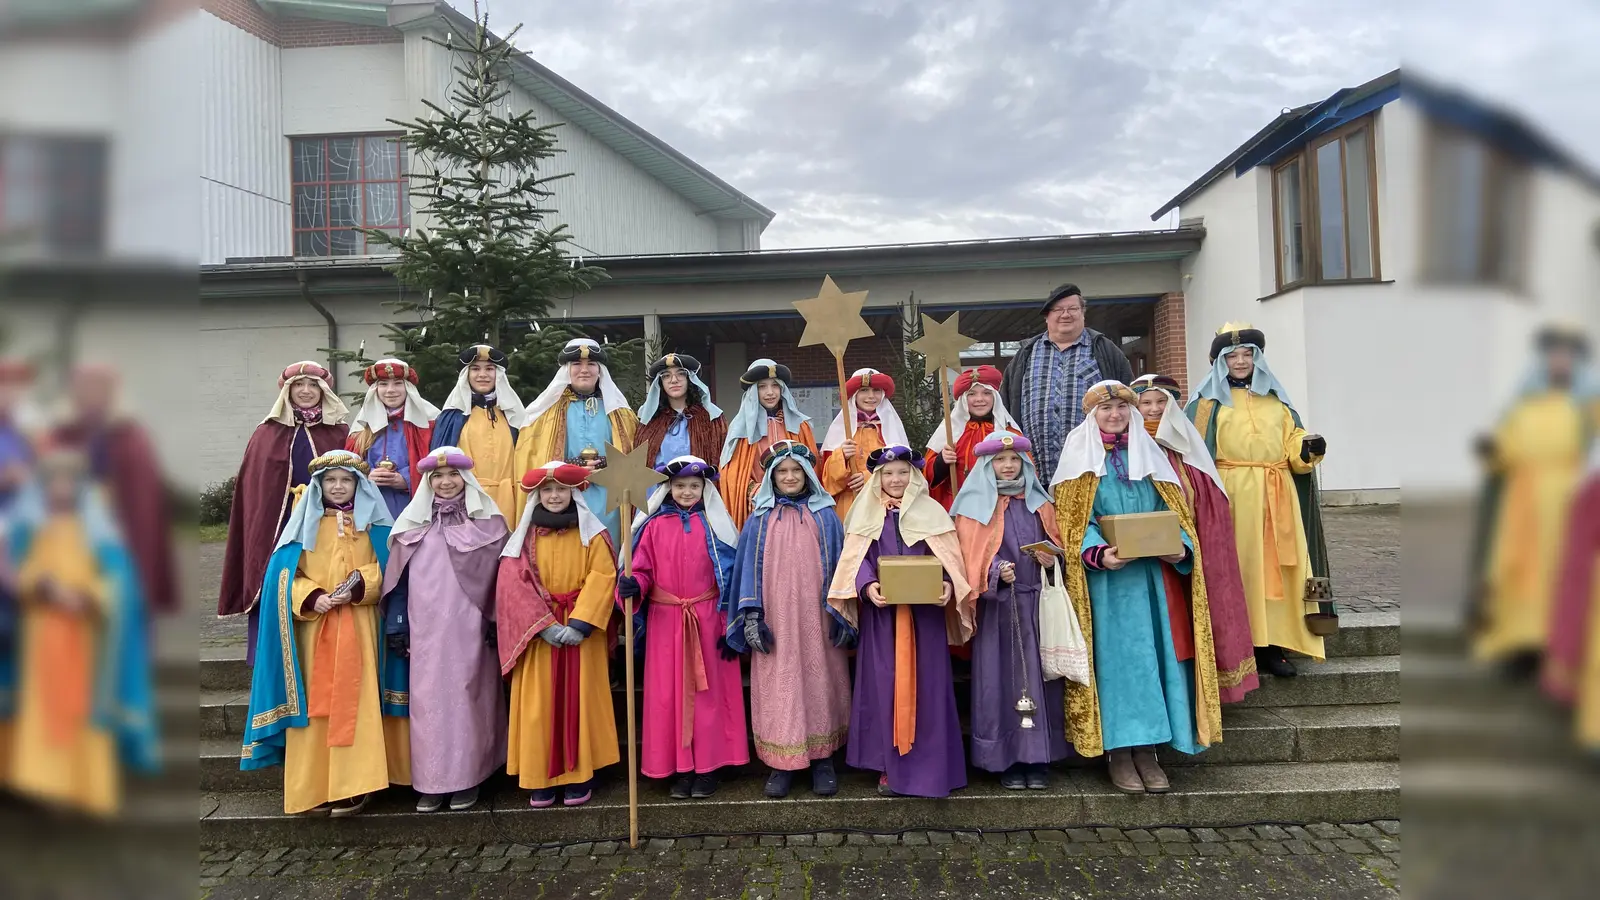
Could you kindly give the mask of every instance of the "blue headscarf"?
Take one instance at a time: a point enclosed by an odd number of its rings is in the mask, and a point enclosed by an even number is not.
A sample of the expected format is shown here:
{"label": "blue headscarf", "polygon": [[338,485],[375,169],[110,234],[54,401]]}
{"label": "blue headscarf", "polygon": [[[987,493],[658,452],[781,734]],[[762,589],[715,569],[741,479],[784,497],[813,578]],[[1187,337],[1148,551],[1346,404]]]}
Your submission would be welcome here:
{"label": "blue headscarf", "polygon": [[[950,509],[951,516],[960,515],[987,525],[997,509],[999,494],[997,480],[993,465],[997,451],[977,454],[973,469],[967,476]],[[1039,480],[1034,461],[1024,448],[1013,447],[1021,457],[1023,465],[1021,476],[1024,482],[1022,498],[1030,512],[1036,512],[1045,504],[1050,502],[1050,496]],[[1018,442],[1026,440],[1020,436],[1003,429],[992,433],[978,446],[1009,437]]]}
{"label": "blue headscarf", "polygon": [[[736,442],[741,438],[752,445],[758,442],[767,435],[766,411],[761,405],[758,394],[758,385],[752,385],[744,390],[739,409],[729,424],[719,464],[724,467],[731,460]],[[787,384],[779,380],[785,428],[791,432],[797,432],[801,425],[811,418],[800,411]],[[772,360],[762,358],[751,363],[751,368],[777,365]]]}
{"label": "blue headscarf", "polygon": [[836,501],[822,486],[814,468],[814,458],[809,449],[797,442],[787,441],[773,446],[771,456],[752,501],[752,513],[758,514],[772,509],[776,505],[778,494],[774,484],[775,473],[779,463],[785,460],[793,460],[801,465],[811,492],[805,497],[805,505],[813,512],[836,505]]}
{"label": "blue headscarf", "polygon": [[1241,347],[1248,347],[1254,349],[1254,369],[1248,391],[1259,396],[1265,396],[1273,392],[1283,404],[1291,408],[1295,407],[1287,392],[1272,373],[1262,348],[1254,343],[1248,343],[1228,346],[1222,349],[1213,362],[1212,369],[1203,382],[1198,386],[1190,400],[1207,399],[1214,400],[1224,406],[1232,407],[1229,378],[1225,356]]}
{"label": "blue headscarf", "polygon": [[[641,424],[649,422],[661,407],[662,399],[661,380],[667,369],[663,369],[662,373],[651,381],[644,404],[638,410],[638,417]],[[701,398],[699,403],[706,411],[710,419],[718,419],[723,412],[711,399],[711,391],[699,376],[697,371],[684,368],[691,384],[699,389]]]}
{"label": "blue headscarf", "polygon": [[292,542],[298,542],[306,552],[315,549],[320,522],[324,513],[323,490],[323,476],[330,469],[344,469],[357,477],[353,516],[357,531],[369,531],[372,526],[392,526],[392,517],[378,487],[370,481],[365,471],[367,463],[354,453],[343,450],[333,450],[312,461],[314,471],[302,499],[294,508],[275,546],[277,550]]}

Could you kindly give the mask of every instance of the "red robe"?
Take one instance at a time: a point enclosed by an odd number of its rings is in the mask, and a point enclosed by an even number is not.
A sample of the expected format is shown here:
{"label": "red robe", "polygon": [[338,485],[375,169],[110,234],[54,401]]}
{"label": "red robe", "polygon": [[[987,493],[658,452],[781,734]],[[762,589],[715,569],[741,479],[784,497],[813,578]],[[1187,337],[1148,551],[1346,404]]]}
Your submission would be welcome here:
{"label": "red robe", "polygon": [[[421,458],[427,454],[431,445],[432,426],[419,427],[409,422],[402,421],[403,432],[406,438],[408,461],[407,471],[410,475],[410,493],[414,495],[420,482],[417,466]],[[375,435],[363,427],[362,431],[349,433],[343,448],[366,459],[366,454],[375,439]]]}
{"label": "red robe", "polygon": [[[292,440],[297,429],[271,420],[257,426],[247,445],[238,475],[232,504],[218,604],[219,617],[245,613],[255,605],[277,537],[290,503]],[[318,424],[308,428],[313,457],[344,446],[349,433],[346,425]]]}
{"label": "red robe", "polygon": [[1570,508],[1566,542],[1557,572],[1542,684],[1548,696],[1565,704],[1576,704],[1582,692],[1581,682],[1592,654],[1600,652],[1600,647],[1590,646],[1591,622],[1600,611],[1594,601],[1597,563],[1600,558],[1600,477],[1591,476],[1581,484]]}
{"label": "red robe", "polygon": [[[945,467],[940,453],[930,450],[926,451],[924,469],[930,485],[929,495],[948,511],[966,476],[975,466],[974,447],[995,429],[992,415],[984,420],[969,420],[962,431],[957,435],[954,446],[958,459],[956,467]],[[935,427],[943,429],[942,423]]]}
{"label": "red robe", "polygon": [[57,429],[54,438],[63,444],[84,447],[94,462],[96,475],[105,483],[120,531],[136,569],[145,604],[153,611],[165,613],[175,611],[180,603],[175,581],[172,541],[172,523],[165,478],[144,429],[132,421],[116,421],[100,429],[74,424]]}

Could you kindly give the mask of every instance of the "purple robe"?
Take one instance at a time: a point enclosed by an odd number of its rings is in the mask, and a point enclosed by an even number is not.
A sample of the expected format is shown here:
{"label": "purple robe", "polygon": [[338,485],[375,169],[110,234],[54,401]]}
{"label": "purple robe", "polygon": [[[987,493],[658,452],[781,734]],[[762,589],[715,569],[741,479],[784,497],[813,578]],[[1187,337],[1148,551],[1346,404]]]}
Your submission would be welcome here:
{"label": "purple robe", "polygon": [[[977,629],[972,641],[971,760],[976,767],[998,773],[1017,763],[1047,763],[1067,757],[1070,748],[1065,736],[1064,680],[1043,681],[1040,665],[1038,618],[1041,568],[1021,546],[1049,539],[1036,513],[1029,511],[1025,502],[1014,500],[1006,505],[1001,543],[979,596]],[[1019,669],[1025,673],[1029,694],[1036,705],[1034,729],[1022,729],[1015,705],[1019,697]],[[1016,577],[1012,586],[999,581],[999,566],[1003,562],[1015,563]],[[1021,649],[1016,646],[1013,616],[1020,616]]]}
{"label": "purple robe", "polygon": [[887,774],[890,790],[902,795],[939,798],[967,785],[962,733],[955,700],[944,607],[918,604],[911,609],[916,635],[917,657],[916,686],[916,727],[912,750],[902,757],[894,745],[895,607],[879,607],[864,598],[866,586],[878,580],[877,563],[881,555],[930,555],[924,541],[905,547],[898,532],[898,512],[889,510],[880,537],[868,549],[857,577],[860,637],[846,761],[851,766]]}
{"label": "purple robe", "polygon": [[507,746],[507,710],[496,652],[485,643],[494,613],[494,582],[507,531],[503,518],[469,519],[460,500],[435,501],[433,518],[428,526],[396,535],[385,581],[385,598],[391,600],[404,575],[410,640],[409,704],[412,786],[422,794],[447,794],[476,787],[505,763]]}

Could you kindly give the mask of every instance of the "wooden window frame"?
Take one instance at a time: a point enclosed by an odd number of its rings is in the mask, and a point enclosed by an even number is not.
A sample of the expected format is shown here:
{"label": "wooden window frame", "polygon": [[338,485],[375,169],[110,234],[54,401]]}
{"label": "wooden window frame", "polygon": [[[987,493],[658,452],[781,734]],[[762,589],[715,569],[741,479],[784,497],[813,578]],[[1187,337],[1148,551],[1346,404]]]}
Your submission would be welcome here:
{"label": "wooden window frame", "polygon": [[[1273,232],[1273,246],[1276,294],[1300,287],[1318,285],[1370,284],[1383,282],[1380,246],[1376,133],[1376,117],[1369,113],[1319,137],[1297,151],[1273,164],[1270,173]],[[1345,211],[1342,217],[1347,272],[1350,266],[1350,210],[1344,142],[1348,136],[1363,129],[1367,155],[1368,214],[1372,256],[1372,274],[1368,277],[1324,278],[1322,274],[1322,227],[1316,154],[1320,148],[1334,142],[1339,142],[1340,197]],[[1282,246],[1284,224],[1282,220],[1279,173],[1294,162],[1300,165],[1301,212],[1303,221],[1302,273],[1299,279],[1286,283],[1284,279]]]}
{"label": "wooden window frame", "polygon": [[[1438,183],[1432,178],[1423,178],[1422,187],[1425,214],[1420,219],[1421,234],[1418,245],[1422,253],[1422,276],[1427,282],[1450,285],[1489,285],[1503,288],[1520,295],[1525,294],[1528,275],[1529,250],[1527,225],[1532,201],[1531,167],[1464,129],[1430,118],[1425,128],[1423,161],[1426,166],[1437,162],[1441,147],[1452,141],[1473,141],[1484,144],[1484,166],[1480,188],[1483,207],[1479,224],[1478,271],[1469,274],[1443,272],[1436,248],[1426,232],[1432,216],[1441,208]],[[1498,195],[1508,185],[1514,185],[1517,193],[1508,201]],[[1494,267],[1504,269],[1509,266],[1511,271],[1488,271]]]}

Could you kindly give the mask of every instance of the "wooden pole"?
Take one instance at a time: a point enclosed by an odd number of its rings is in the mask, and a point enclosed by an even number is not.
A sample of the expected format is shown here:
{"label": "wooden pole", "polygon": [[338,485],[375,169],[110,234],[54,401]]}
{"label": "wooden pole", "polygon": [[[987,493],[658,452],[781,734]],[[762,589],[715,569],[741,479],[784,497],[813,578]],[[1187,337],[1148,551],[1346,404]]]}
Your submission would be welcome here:
{"label": "wooden pole", "polygon": [[952,400],[950,392],[951,388],[946,376],[947,367],[941,359],[937,376],[940,387],[943,411],[944,427],[947,446],[954,450],[955,446],[951,420],[951,412]]}
{"label": "wooden pole", "polygon": [[[838,379],[841,405],[841,419],[844,425],[844,435],[846,440],[853,440],[855,411],[847,391],[847,380],[845,374],[843,353],[835,354],[836,368],[836,374]],[[864,463],[858,450],[855,458],[846,462],[846,471],[860,472]]]}
{"label": "wooden pole", "polygon": [[[638,826],[638,749],[635,692],[634,613],[634,598],[625,598],[624,630],[625,634],[625,690],[627,722],[628,756],[629,832],[630,848],[637,849],[639,843]],[[632,530],[633,513],[630,492],[624,492],[620,508],[623,538],[622,559],[625,576],[632,576]]]}

